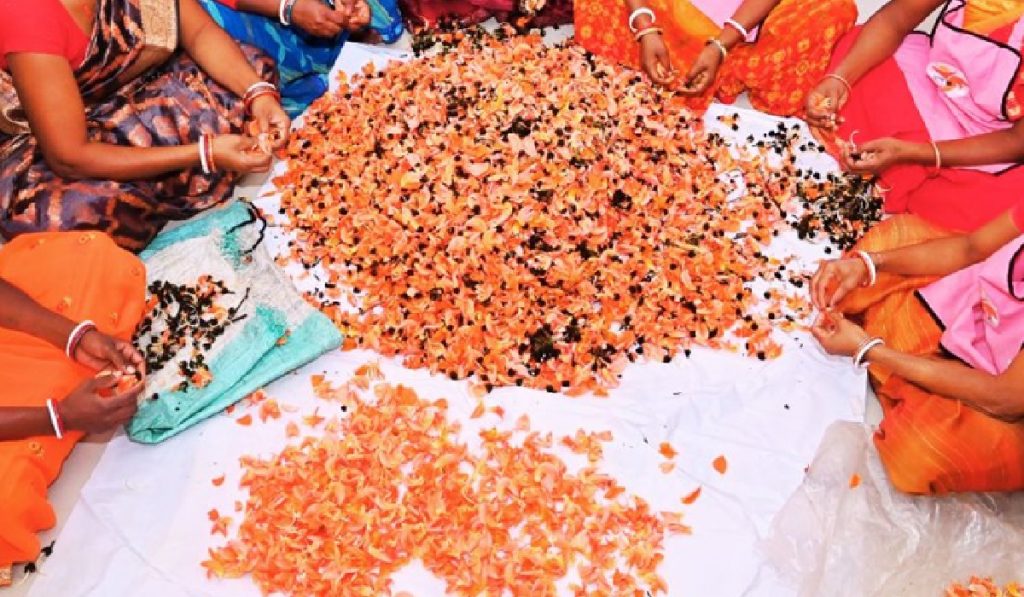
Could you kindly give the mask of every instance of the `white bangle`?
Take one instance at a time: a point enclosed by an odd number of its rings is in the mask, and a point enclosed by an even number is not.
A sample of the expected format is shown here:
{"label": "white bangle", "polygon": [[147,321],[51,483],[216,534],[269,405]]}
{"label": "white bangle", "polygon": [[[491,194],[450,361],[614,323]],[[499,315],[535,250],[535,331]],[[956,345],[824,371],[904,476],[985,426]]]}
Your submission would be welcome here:
{"label": "white bangle", "polygon": [[727,58],[728,54],[728,50],[722,42],[716,38],[710,38],[705,45],[714,45],[720,51],[723,61]]}
{"label": "white bangle", "polygon": [[69,334],[66,341],[65,352],[66,355],[69,359],[74,360],[73,350],[80,339],[79,337],[85,328],[95,328],[95,323],[90,320],[84,320],[75,326]]}
{"label": "white bangle", "polygon": [[282,25],[290,26],[290,22],[287,18],[285,12],[286,7],[290,0],[280,0],[279,5],[278,11],[279,21]]}
{"label": "white bangle", "polygon": [[201,135],[198,144],[198,148],[201,168],[203,173],[208,175],[211,174],[211,169],[207,159],[207,153],[206,146],[208,137],[205,135]]}
{"label": "white bangle", "polygon": [[248,96],[255,91],[262,88],[266,88],[274,91],[278,91],[275,85],[269,82],[265,81],[258,81],[248,87],[242,96],[243,98]]}
{"label": "white bangle", "polygon": [[734,19],[730,18],[725,21],[725,25],[731,26],[737,30],[742,36],[744,41],[749,41],[750,34],[749,31],[738,22]]}
{"label": "white bangle", "polygon": [[53,430],[57,439],[63,439],[63,434],[55,408],[54,403],[52,399],[47,399],[46,405]]}
{"label": "white bangle", "polygon": [[866,286],[869,287],[874,285],[877,279],[877,269],[875,263],[868,252],[861,250],[857,250],[853,253],[859,258],[860,258],[867,268],[869,275],[869,280]]}
{"label": "white bangle", "polygon": [[875,337],[864,342],[858,350],[854,357],[853,362],[855,368],[861,368],[867,365],[864,361],[868,352],[874,347],[885,344],[883,339]]}
{"label": "white bangle", "polygon": [[656,21],[655,13],[649,8],[645,7],[641,7],[633,11],[629,16],[628,23],[629,28],[634,35],[638,32],[638,28],[634,25],[634,21],[640,16],[646,14],[651,20],[651,25],[653,25]]}

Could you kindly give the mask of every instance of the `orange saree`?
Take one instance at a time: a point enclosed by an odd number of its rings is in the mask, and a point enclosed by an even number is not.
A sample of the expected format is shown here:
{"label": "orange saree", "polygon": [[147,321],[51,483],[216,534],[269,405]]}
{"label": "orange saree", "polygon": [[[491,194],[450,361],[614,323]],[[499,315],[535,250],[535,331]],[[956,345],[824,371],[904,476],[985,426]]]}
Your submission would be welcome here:
{"label": "orange saree", "polygon": [[[752,105],[759,110],[782,116],[802,115],[807,94],[821,79],[828,67],[832,50],[839,38],[853,26],[857,17],[855,0],[781,0],[765,20],[754,43],[739,45],[731,50],[714,83],[703,95],[690,100],[690,107],[703,112],[714,98],[729,104],[741,93],[747,92]],[[639,69],[639,47],[628,27],[629,10],[625,0],[578,0],[574,3],[576,41],[589,51],[634,69]],[[657,15],[657,26],[664,30],[663,37],[674,67],[680,74],[675,82],[681,85],[690,65],[703,48],[708,39],[719,34],[720,28],[688,0],[648,0],[647,4]]]}
{"label": "orange saree", "polygon": [[[0,277],[24,291],[39,303],[75,321],[91,319],[103,333],[129,340],[145,310],[145,272],[143,263],[136,257],[115,245],[108,236],[97,232],[57,232],[21,235],[0,249]],[[36,532],[52,527],[57,520],[47,498],[47,488],[57,477],[64,461],[83,434],[69,431],[61,441],[52,436],[0,442],[0,576],[14,563],[35,560],[41,547]],[[43,406],[48,398],[61,398],[95,373],[67,359],[61,349],[35,337],[5,329],[0,330],[0,406]]]}
{"label": "orange saree", "polygon": [[[893,485],[901,491],[917,494],[938,494],[972,491],[1010,491],[1024,489],[1024,424],[1006,423],[990,417],[957,401],[933,394],[873,364],[868,372],[883,409],[884,416],[874,441]],[[840,306],[842,312],[862,317],[867,334],[882,337],[891,348],[919,356],[941,357],[939,343],[942,331],[914,292],[936,279],[932,277],[906,277],[881,272],[874,287],[858,289],[847,296]],[[916,216],[904,215],[886,220],[870,231],[856,247],[868,251],[881,251],[918,243],[951,234]]]}

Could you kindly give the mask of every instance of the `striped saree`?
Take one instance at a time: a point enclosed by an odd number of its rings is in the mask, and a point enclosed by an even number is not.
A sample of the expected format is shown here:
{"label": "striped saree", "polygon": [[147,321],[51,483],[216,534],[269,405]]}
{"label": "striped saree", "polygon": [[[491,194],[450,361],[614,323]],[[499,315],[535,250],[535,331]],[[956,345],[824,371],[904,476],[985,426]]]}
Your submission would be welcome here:
{"label": "striped saree", "polygon": [[[1024,489],[1024,424],[999,421],[954,400],[930,393],[874,364],[869,370],[871,380],[885,414],[874,441],[893,485],[904,492],[918,494],[939,494],[973,491],[1014,491]],[[934,277],[906,277],[880,272],[875,286],[854,290],[840,305],[842,312],[861,317],[869,335],[882,337],[889,346],[904,353],[942,359],[939,343],[942,331],[914,291],[934,281]],[[868,232],[856,247],[868,251],[881,251],[915,244],[951,234],[916,216],[904,215],[888,219]]]}

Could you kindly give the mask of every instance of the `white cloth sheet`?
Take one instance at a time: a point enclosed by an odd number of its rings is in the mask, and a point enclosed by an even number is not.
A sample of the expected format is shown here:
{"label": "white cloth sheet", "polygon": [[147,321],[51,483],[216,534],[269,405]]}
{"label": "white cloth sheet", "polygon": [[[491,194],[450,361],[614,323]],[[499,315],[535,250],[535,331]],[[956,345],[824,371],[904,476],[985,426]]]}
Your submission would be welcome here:
{"label": "white cloth sheet", "polygon": [[[341,383],[362,363],[380,359],[388,381],[408,384],[424,397],[447,398],[468,439],[484,426],[512,427],[520,414],[528,414],[535,429],[571,436],[579,428],[589,431],[611,430],[615,434],[598,466],[659,510],[682,511],[694,534],[669,538],[660,572],[669,583],[671,595],[735,596],[796,594],[777,579],[756,550],[773,518],[799,484],[826,428],[835,420],[861,421],[864,408],[866,378],[845,360],[826,357],[805,334],[785,339],[783,357],[766,363],[729,353],[697,349],[690,360],[680,357],[669,363],[639,363],[629,366],[609,398],[569,398],[521,388],[499,388],[485,398],[488,404],[501,404],[507,412],[503,422],[491,415],[476,420],[468,419],[476,404],[465,381],[457,382],[419,370],[409,370],[367,351],[334,352],[267,387],[267,393],[283,404],[299,406],[300,412],[269,423],[243,427],[234,422],[241,412],[218,416],[158,446],[136,445],[121,436],[111,442],[56,543],[54,555],[43,565],[30,594],[36,596],[119,595],[259,595],[251,580],[208,580],[200,566],[208,547],[224,544],[224,537],[211,537],[207,511],[215,507],[240,521],[231,504],[246,497],[237,484],[240,477],[238,457],[245,454],[273,455],[285,445],[284,423],[325,405],[313,396],[309,375],[322,372]],[[727,107],[715,107],[707,116],[711,127],[717,114],[741,112],[740,131],[720,130],[736,140],[759,135],[777,125],[778,119]],[[442,584],[417,564],[400,572],[395,586],[421,597],[444,594]],[[821,246],[798,241],[788,233],[772,244],[772,254],[797,254],[807,268],[824,255]],[[382,64],[392,57],[387,51],[348,44],[337,67],[353,73],[369,59]],[[666,475],[659,470],[658,444],[668,440],[679,452],[677,469]],[[276,201],[268,185],[256,203],[276,214]],[[718,455],[725,455],[730,465],[725,476],[714,472],[711,462]],[[704,487],[702,496],[690,507],[679,500],[699,485]],[[283,234],[273,228],[267,242],[280,248]],[[210,479],[226,473],[225,485],[214,488]],[[571,466],[582,464],[580,457],[565,455]],[[818,169],[828,169],[829,162],[816,156]]]}

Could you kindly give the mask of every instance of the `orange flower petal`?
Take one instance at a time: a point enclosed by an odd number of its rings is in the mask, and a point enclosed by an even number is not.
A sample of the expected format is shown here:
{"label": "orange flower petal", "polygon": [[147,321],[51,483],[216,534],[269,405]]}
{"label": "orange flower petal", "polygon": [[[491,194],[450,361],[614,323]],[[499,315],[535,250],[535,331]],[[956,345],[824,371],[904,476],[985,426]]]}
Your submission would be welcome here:
{"label": "orange flower petal", "polygon": [[713,468],[720,474],[724,475],[727,469],[728,464],[726,459],[722,454],[714,459],[713,463]]}

